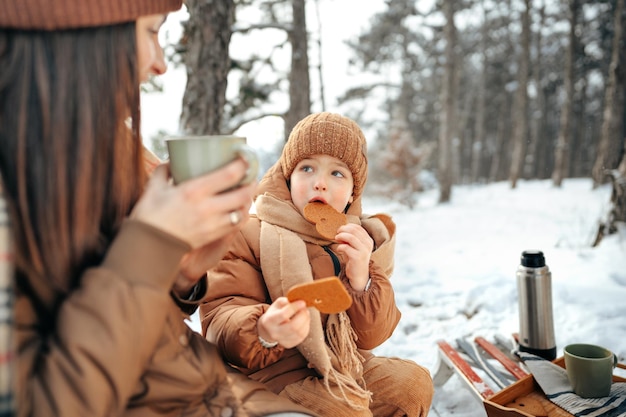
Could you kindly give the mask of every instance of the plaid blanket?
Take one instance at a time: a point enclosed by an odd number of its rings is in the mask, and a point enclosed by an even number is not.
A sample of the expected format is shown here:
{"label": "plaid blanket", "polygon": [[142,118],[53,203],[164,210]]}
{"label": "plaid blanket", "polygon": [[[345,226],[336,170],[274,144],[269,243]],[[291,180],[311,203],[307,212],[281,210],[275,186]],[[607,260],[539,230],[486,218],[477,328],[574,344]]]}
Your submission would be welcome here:
{"label": "plaid blanket", "polygon": [[15,406],[12,375],[14,363],[13,332],[13,271],[12,262],[13,258],[8,215],[6,204],[2,191],[2,187],[0,185],[0,417],[6,417],[15,415]]}

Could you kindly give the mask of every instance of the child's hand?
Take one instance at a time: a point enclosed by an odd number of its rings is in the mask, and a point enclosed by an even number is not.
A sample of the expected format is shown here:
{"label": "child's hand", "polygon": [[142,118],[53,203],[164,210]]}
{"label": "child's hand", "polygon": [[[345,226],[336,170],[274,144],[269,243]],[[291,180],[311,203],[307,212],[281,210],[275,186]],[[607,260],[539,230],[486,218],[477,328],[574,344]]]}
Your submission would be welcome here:
{"label": "child's hand", "polygon": [[277,342],[285,348],[292,348],[298,345],[307,337],[310,327],[310,313],[304,301],[300,300],[290,303],[286,297],[279,297],[270,306],[268,310],[260,317],[257,323],[257,330],[260,337],[268,342]]}
{"label": "child's hand", "polygon": [[374,244],[373,240],[364,228],[356,224],[350,223],[340,227],[335,238],[340,243],[337,247],[337,252],[344,254],[347,259],[345,273],[353,289],[362,292],[365,288],[369,279],[369,263]]}

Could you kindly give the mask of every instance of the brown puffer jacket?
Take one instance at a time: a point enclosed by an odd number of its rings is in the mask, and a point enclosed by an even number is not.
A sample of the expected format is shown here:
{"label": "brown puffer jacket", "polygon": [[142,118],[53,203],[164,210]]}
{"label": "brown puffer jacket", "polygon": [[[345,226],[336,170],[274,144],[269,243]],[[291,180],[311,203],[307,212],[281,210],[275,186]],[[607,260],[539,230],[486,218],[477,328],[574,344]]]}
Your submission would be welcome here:
{"label": "brown puffer jacket", "polygon": [[[272,302],[260,267],[260,220],[252,215],[250,219],[241,229],[223,260],[208,274],[210,291],[200,308],[203,332],[208,340],[216,344],[220,353],[231,363],[253,379],[266,383],[271,390],[278,393],[287,385],[311,376],[319,375],[309,367],[306,360],[297,348],[287,349],[279,346],[267,350],[260,344],[256,327],[258,319],[267,309]],[[373,254],[370,264],[371,285],[367,291],[354,291],[346,282],[346,287],[354,300],[347,313],[358,338],[356,344],[366,358],[372,355],[365,350],[372,349],[388,339],[400,320],[400,313],[395,304],[394,293],[388,277],[393,265],[393,250],[383,248],[381,257],[389,258],[378,264]],[[305,241],[309,264],[303,264],[301,268],[311,268],[314,280],[338,274],[344,262],[341,256],[334,250],[336,244],[322,245]],[[259,186],[259,192],[281,201],[290,201],[290,195],[279,167],[275,165],[266,175]],[[375,238],[376,248],[385,247],[395,236],[395,225],[388,216],[378,215],[377,221],[384,230],[386,242]],[[347,213],[360,217],[360,200]],[[313,227],[300,215],[301,224],[291,224],[296,228]],[[328,316],[322,315],[322,326]],[[316,241],[319,236],[310,239]]]}
{"label": "brown puffer jacket", "polygon": [[[266,390],[261,385],[238,374],[228,373],[215,348],[184,323],[187,314],[196,308],[195,304],[175,303],[169,292],[181,257],[190,249],[185,243],[137,221],[127,220],[110,248],[102,265],[83,273],[80,288],[63,301],[59,308],[56,332],[46,335],[39,330],[42,326],[30,297],[26,294],[18,294],[15,309],[18,349],[17,403],[20,416],[62,416],[66,417],[103,416],[261,416],[270,412],[302,410]],[[52,288],[41,284],[32,288],[45,299],[52,294]],[[243,409],[240,398],[246,403]]]}

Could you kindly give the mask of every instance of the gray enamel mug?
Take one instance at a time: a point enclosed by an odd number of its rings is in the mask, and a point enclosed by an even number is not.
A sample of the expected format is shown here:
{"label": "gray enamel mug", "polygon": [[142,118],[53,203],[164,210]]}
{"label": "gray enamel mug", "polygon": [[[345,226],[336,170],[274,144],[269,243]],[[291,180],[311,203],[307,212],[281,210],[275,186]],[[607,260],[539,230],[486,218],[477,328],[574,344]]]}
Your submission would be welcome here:
{"label": "gray enamel mug", "polygon": [[613,378],[613,370],[617,364],[617,356],[609,350],[603,347],[597,345],[577,343],[568,345],[564,349],[564,357],[567,374],[571,385],[574,392],[581,397],[586,398],[596,398],[609,396]]}
{"label": "gray enamel mug", "polygon": [[259,164],[258,157],[252,148],[246,144],[246,137],[231,135],[204,135],[202,136],[188,136],[172,137],[166,140],[169,154],[171,174],[176,185],[188,179],[200,176],[216,170],[241,157],[248,163],[248,169],[245,176],[238,185],[251,183],[258,176]]}

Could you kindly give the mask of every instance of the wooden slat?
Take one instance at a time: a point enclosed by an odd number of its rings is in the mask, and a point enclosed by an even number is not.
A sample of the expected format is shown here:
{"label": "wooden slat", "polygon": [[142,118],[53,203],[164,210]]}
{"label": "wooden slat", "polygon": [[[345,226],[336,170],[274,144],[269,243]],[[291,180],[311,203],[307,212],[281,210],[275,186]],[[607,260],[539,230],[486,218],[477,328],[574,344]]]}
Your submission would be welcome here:
{"label": "wooden slat", "polygon": [[475,338],[475,342],[481,347],[490,355],[497,360],[518,380],[522,379],[529,374],[519,367],[515,362],[510,359],[499,349],[484,338],[479,336]]}
{"label": "wooden slat", "polygon": [[486,373],[490,380],[491,380],[501,389],[506,387],[512,383],[511,376],[508,372],[497,369],[492,363],[488,361],[486,356],[481,351],[480,347],[474,343],[461,338],[456,339],[457,351],[463,352],[471,358],[474,363],[469,363],[475,368],[479,368]]}
{"label": "wooden slat", "polygon": [[443,340],[437,341],[437,343],[441,352],[444,356],[468,383],[472,389],[480,395],[484,399],[488,398],[494,395],[493,391],[460,355],[453,347]]}

